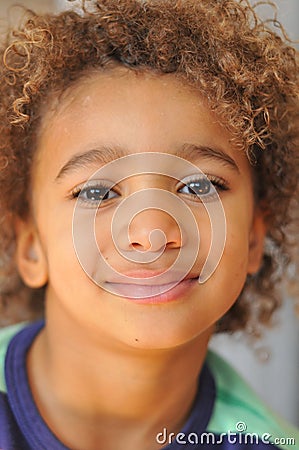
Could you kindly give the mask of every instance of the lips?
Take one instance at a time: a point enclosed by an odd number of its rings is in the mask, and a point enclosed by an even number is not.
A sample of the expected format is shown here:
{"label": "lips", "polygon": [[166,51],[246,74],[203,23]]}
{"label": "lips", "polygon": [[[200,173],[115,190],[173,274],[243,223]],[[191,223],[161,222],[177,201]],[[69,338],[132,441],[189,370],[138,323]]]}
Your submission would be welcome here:
{"label": "lips", "polygon": [[138,298],[151,297],[159,295],[170,290],[176,286],[179,282],[175,283],[171,283],[160,285],[138,284],[110,283],[110,286],[116,293],[126,297],[134,297]]}
{"label": "lips", "polygon": [[194,285],[197,282],[198,278],[186,278],[182,280],[178,280],[163,284],[154,284],[152,280],[150,284],[149,282],[150,278],[146,277],[144,281],[141,278],[139,272],[138,283],[132,282],[125,283],[113,282],[105,282],[105,289],[114,294],[125,298],[136,303],[148,303],[152,304],[165,303],[183,298]]}
{"label": "lips", "polygon": [[195,274],[193,275],[184,273],[173,269],[169,269],[162,270],[139,270],[123,271],[115,272],[119,274],[109,278],[106,282],[110,284],[125,284],[139,286],[137,285],[148,286],[157,286],[170,285],[171,289],[172,285],[176,285],[184,279],[196,278],[199,276]]}

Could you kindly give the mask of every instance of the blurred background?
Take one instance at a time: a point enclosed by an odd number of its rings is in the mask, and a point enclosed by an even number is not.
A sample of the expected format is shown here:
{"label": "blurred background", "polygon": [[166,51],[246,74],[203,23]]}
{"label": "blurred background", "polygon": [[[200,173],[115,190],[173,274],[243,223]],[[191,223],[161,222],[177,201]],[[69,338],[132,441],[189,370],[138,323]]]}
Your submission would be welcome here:
{"label": "blurred background", "polygon": [[[293,303],[286,293],[283,307],[276,317],[276,326],[266,332],[264,338],[251,345],[241,333],[231,336],[215,336],[210,346],[232,363],[243,375],[263,399],[276,411],[295,425],[299,426],[299,320],[295,316]],[[291,39],[299,39],[299,0],[276,0],[272,2],[277,5],[277,17],[285,27]],[[65,0],[0,0],[0,16],[6,21],[8,8],[12,5],[17,3],[33,9],[39,12],[44,11],[59,11],[72,4]],[[266,18],[273,17],[273,11],[269,6],[261,5],[259,8],[260,14]]]}

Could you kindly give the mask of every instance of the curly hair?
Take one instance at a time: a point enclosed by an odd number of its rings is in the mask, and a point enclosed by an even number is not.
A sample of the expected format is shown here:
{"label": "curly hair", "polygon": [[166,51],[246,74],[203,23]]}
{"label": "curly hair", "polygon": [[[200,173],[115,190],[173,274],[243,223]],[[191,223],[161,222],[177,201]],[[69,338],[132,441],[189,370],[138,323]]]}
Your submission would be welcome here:
{"label": "curly hair", "polygon": [[205,96],[211,109],[230,132],[236,145],[246,152],[255,172],[255,199],[266,211],[268,230],[262,264],[258,273],[248,278],[241,294],[234,305],[218,324],[217,331],[251,330],[258,324],[267,324],[281,301],[277,283],[283,278],[290,278],[294,270],[294,232],[290,233],[290,222],[294,222],[298,189],[298,67],[296,52],[285,37],[277,34],[259,18],[248,0],[82,0],[78,8],[56,14],[37,15],[27,10],[18,28],[9,31],[1,49],[0,86],[0,192],[1,227],[0,246],[0,310],[8,320],[34,317],[42,313],[44,288],[32,290],[24,285],[18,274],[14,258],[15,246],[15,234],[13,224],[15,217],[25,217],[30,208],[30,171],[35,150],[38,130],[42,119],[42,105],[53,92],[61,92],[89,72],[107,67],[115,62],[133,70],[148,70],[159,74],[172,73],[195,88]]}

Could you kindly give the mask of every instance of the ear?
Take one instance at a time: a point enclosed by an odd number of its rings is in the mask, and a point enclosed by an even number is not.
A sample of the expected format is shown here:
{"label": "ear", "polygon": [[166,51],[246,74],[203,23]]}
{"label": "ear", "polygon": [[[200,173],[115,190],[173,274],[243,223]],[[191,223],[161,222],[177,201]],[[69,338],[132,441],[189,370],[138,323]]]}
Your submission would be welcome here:
{"label": "ear", "polygon": [[26,285],[32,288],[39,288],[45,285],[48,280],[48,273],[47,262],[36,227],[31,220],[23,221],[20,219],[16,219],[15,223],[16,239],[17,244],[16,247],[16,260],[18,269],[22,279]]}
{"label": "ear", "polygon": [[248,274],[255,274],[260,268],[264,252],[264,242],[267,229],[265,221],[265,216],[262,212],[260,208],[256,208],[254,215],[249,237],[249,245],[248,266],[247,270]]}

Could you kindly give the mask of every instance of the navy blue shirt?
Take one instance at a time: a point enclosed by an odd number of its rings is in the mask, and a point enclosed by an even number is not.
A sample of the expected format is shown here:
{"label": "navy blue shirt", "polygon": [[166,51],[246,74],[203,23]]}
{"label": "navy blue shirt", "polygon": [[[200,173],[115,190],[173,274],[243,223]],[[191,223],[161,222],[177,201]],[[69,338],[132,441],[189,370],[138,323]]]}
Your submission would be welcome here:
{"label": "navy blue shirt", "polygon": [[[176,435],[171,434],[164,428],[156,435],[156,442],[168,450],[191,450],[199,447],[203,449],[215,447],[220,450],[263,449],[299,449],[299,432],[278,419],[259,401],[255,395],[234,370],[215,354],[209,353],[207,360],[200,374],[197,394],[189,417],[180,433]],[[0,330],[0,450],[66,450],[67,448],[50,430],[39,413],[31,393],[26,370],[26,356],[29,348],[40,329],[44,326],[43,321],[29,326],[11,327]],[[102,450],[100,441],[98,449]]]}

